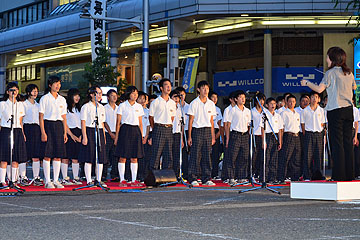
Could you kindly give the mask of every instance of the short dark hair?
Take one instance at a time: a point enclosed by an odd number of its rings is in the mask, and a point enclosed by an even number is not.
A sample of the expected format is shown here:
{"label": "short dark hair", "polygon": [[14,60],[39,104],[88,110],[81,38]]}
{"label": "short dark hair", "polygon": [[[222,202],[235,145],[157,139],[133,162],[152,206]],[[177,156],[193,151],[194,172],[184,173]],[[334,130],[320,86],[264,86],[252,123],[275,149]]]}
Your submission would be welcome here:
{"label": "short dark hair", "polygon": [[120,95],[119,100],[121,102],[127,101],[126,100],[126,95],[124,93]]}
{"label": "short dark hair", "polygon": [[233,91],[232,93],[231,91],[228,98],[230,99],[233,99],[234,97],[235,92]]}
{"label": "short dark hair", "polygon": [[287,102],[290,98],[294,98],[296,101],[296,96],[292,94],[289,94],[286,99]]}
{"label": "short dark hair", "polygon": [[159,85],[159,89],[160,87],[163,88],[165,82],[170,82],[171,85],[171,83],[170,79],[166,78],[162,78],[164,79],[161,79],[158,85]]}
{"label": "short dark hair", "polygon": [[210,85],[207,81],[203,80],[204,81],[200,81],[197,85],[198,90],[199,89],[204,86],[206,86],[210,87]]}
{"label": "short dark hair", "polygon": [[213,95],[219,96],[218,95],[215,91],[211,91],[208,96],[211,97]]}
{"label": "short dark hair", "polygon": [[284,96],[279,96],[276,98],[276,102],[282,101],[285,100]]}
{"label": "short dark hair", "polygon": [[268,104],[272,101],[275,101],[276,102],[275,98],[271,97],[270,97],[266,99],[266,104]]}
{"label": "short dark hair", "polygon": [[138,91],[138,89],[134,86],[128,86],[125,91],[125,99],[128,100],[130,99],[131,92],[132,93],[136,91]]}
{"label": "short dark hair", "polygon": [[287,101],[287,99],[288,95],[292,95],[291,94],[290,92],[287,92],[283,94],[285,101]]}
{"label": "short dark hair", "polygon": [[254,99],[255,105],[259,106],[259,104],[256,98],[258,98],[259,102],[260,100],[264,100],[265,101],[266,100],[266,96],[261,92],[259,92],[255,95]]}
{"label": "short dark hair", "polygon": [[108,98],[109,98],[112,93],[118,94],[117,93],[117,91],[113,89],[112,89],[108,90],[108,92],[106,94]]}
{"label": "short dark hair", "polygon": [[67,104],[67,108],[69,112],[73,113],[73,107],[74,107],[80,112],[81,109],[80,102],[76,103],[74,101],[74,96],[79,95],[80,97],[80,93],[79,89],[75,88],[70,88],[72,89],[69,89],[66,100]]}
{"label": "short dark hair", "polygon": [[146,97],[144,98],[149,97],[149,95],[143,91],[138,91],[138,98],[142,96],[144,96]]}
{"label": "short dark hair", "polygon": [[311,91],[310,93],[310,97],[314,95],[318,95],[318,96],[321,100],[321,97],[319,93],[315,91]]}
{"label": "short dark hair", "polygon": [[244,91],[242,90],[238,90],[236,91],[235,91],[234,95],[234,99],[239,97],[241,95],[246,95]]}
{"label": "short dark hair", "polygon": [[170,98],[171,98],[175,95],[177,95],[177,97],[180,97],[179,94],[180,96],[180,92],[179,91],[175,89],[176,90],[172,90],[170,93]]}
{"label": "short dark hair", "polygon": [[185,88],[180,86],[175,89],[176,90],[180,92],[186,92]]}
{"label": "short dark hair", "polygon": [[35,89],[37,89],[39,92],[39,89],[37,85],[33,84],[28,84],[30,85],[27,85],[25,89],[26,97],[27,98],[29,98],[31,96],[31,92]]}
{"label": "short dark hair", "polygon": [[91,94],[94,94],[97,88],[101,89],[99,85],[93,85],[95,86],[91,86],[87,91],[87,102],[91,101],[92,99]]}
{"label": "short dark hair", "polygon": [[153,94],[149,96],[149,101],[153,99],[156,99],[158,96],[155,94]]}
{"label": "short dark hair", "polygon": [[307,93],[305,93],[301,95],[300,100],[300,101],[304,98],[310,98],[309,94]]}
{"label": "short dark hair", "polygon": [[[8,90],[14,87],[18,89],[16,90],[19,90],[19,87],[17,83],[15,82],[9,82],[6,87],[5,89],[4,98],[3,96],[3,101],[5,101],[9,99],[9,94],[6,92],[10,91]],[[20,94],[18,94],[16,98],[17,101],[20,101]]]}
{"label": "short dark hair", "polygon": [[50,89],[53,84],[57,82],[61,82],[61,80],[58,76],[54,75],[50,76],[49,76],[48,80],[48,84],[46,89],[45,92],[46,93],[50,92]]}

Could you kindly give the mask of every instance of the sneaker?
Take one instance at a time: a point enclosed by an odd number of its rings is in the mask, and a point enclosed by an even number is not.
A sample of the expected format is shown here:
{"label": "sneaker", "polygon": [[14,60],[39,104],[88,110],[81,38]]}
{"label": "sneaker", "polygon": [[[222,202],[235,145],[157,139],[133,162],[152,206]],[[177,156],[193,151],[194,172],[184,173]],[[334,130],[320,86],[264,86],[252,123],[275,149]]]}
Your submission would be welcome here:
{"label": "sneaker", "polygon": [[33,179],[33,182],[34,186],[43,186],[43,181],[39,178],[41,177],[37,177]]}
{"label": "sneaker", "polygon": [[220,180],[222,179],[218,176],[216,176],[212,179],[215,180]]}
{"label": "sneaker", "polygon": [[229,184],[230,180],[231,179],[227,179],[223,181],[223,183],[228,184]]}
{"label": "sneaker", "polygon": [[133,182],[129,185],[132,187],[139,187],[143,185],[138,181],[137,180]]}
{"label": "sneaker", "polygon": [[202,185],[212,186],[215,186],[216,184],[210,180],[209,180]]}
{"label": "sneaker", "polygon": [[5,183],[0,183],[0,188],[2,188],[2,190],[8,189],[8,185]]}
{"label": "sneaker", "polygon": [[234,180],[234,179],[230,179],[228,182],[229,185],[234,185],[238,183]]}
{"label": "sneaker", "polygon": [[192,181],[191,184],[193,186],[199,186],[199,185],[198,181]]}
{"label": "sneaker", "polygon": [[19,180],[19,184],[22,186],[29,186],[30,185],[29,182],[28,178],[25,176],[23,178],[22,176]]}
{"label": "sneaker", "polygon": [[120,182],[119,187],[128,187],[128,185],[127,181],[124,180]]}
{"label": "sneaker", "polygon": [[64,185],[74,185],[74,183],[69,179],[71,178],[67,177],[61,181],[61,184]]}
{"label": "sneaker", "polygon": [[291,178],[289,177],[285,179],[285,182],[291,182]]}
{"label": "sneaker", "polygon": [[96,187],[92,182],[88,182],[87,185],[87,187],[91,187],[92,188]]}
{"label": "sneaker", "polygon": [[49,182],[45,184],[45,188],[52,189],[56,188],[55,187],[55,184],[54,186],[53,182]]}
{"label": "sneaker", "polygon": [[80,178],[74,178],[72,182],[74,185],[82,185],[82,180],[81,182]]}
{"label": "sneaker", "polygon": [[107,184],[106,186],[105,182],[101,181],[100,184],[103,188],[107,188]]}
{"label": "sneaker", "polygon": [[53,183],[56,188],[64,188],[64,186],[58,181],[54,181],[54,183]]}

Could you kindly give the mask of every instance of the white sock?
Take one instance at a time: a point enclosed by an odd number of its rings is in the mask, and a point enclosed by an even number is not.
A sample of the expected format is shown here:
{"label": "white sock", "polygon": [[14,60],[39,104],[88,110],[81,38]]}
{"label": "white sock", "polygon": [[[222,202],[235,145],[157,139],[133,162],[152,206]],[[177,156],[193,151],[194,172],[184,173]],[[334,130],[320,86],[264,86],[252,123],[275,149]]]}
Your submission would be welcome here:
{"label": "white sock", "polygon": [[79,177],[79,163],[72,163],[72,169],[73,177],[74,179],[78,179]]}
{"label": "white sock", "polygon": [[14,168],[13,166],[12,171],[11,180],[14,184],[16,182],[17,178],[17,176],[18,168]]}
{"label": "white sock", "polygon": [[26,176],[26,163],[22,163],[20,164],[19,165],[19,173],[21,177],[22,178]]}
{"label": "white sock", "polygon": [[53,176],[54,182],[59,180],[59,176],[60,172],[61,161],[53,161]]}
{"label": "white sock", "polygon": [[118,166],[118,168],[120,180],[120,182],[124,181],[125,167],[125,163],[120,163],[119,161]]}
{"label": "white sock", "polygon": [[68,164],[64,163],[61,163],[61,171],[63,179],[67,178],[68,174],[67,175],[68,171]]}
{"label": "white sock", "polygon": [[6,168],[0,168],[0,181],[1,183],[5,183],[6,172]]}
{"label": "white sock", "polygon": [[8,164],[6,168],[6,171],[8,180],[12,180],[10,179],[11,173],[11,166]]}
{"label": "white sock", "polygon": [[92,182],[91,179],[91,172],[92,164],[90,163],[85,163],[85,165],[84,169],[87,182],[87,183],[91,183]]}
{"label": "white sock", "polygon": [[132,178],[132,182],[135,182],[137,177],[138,167],[138,163],[131,163],[130,165]]}
{"label": "white sock", "polygon": [[103,168],[103,164],[98,164],[96,165],[96,169],[97,173],[96,171],[97,181],[100,182],[101,182]]}
{"label": "white sock", "polygon": [[43,160],[43,169],[45,180],[45,184],[49,183],[50,181],[51,183],[50,172],[50,161]]}
{"label": "white sock", "polygon": [[32,165],[33,177],[34,178],[39,177],[40,169],[40,161],[33,161]]}

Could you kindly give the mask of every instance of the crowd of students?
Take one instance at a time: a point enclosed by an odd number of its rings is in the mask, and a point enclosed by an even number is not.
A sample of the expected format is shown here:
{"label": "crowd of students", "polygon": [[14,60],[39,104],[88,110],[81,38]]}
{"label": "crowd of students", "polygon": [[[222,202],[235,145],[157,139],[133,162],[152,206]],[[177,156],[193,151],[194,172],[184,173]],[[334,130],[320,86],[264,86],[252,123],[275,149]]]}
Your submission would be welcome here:
{"label": "crowd of students", "polygon": [[[109,90],[107,94],[108,104],[101,105],[102,92],[100,87],[94,85],[88,89],[86,103],[81,106],[80,93],[78,89],[69,89],[66,99],[59,94],[61,82],[57,76],[51,76],[48,80],[48,89],[38,104],[37,100],[39,88],[32,83],[26,87],[26,101],[20,101],[18,84],[9,82],[5,91],[4,101],[0,102],[1,129],[0,134],[0,186],[6,186],[6,174],[9,181],[25,186],[31,184],[53,188],[63,188],[63,185],[82,184],[82,175],[89,186],[94,182],[105,187],[109,166],[111,181],[118,181],[121,186],[140,186],[150,171],[156,169],[173,169],[178,178],[183,177],[193,186],[205,185],[212,186],[216,185],[212,179],[220,179],[231,185],[245,182],[252,177],[271,183],[283,183],[287,180],[296,181],[323,178],[322,165],[326,140],[326,112],[319,104],[320,96],[316,91],[300,96],[298,108],[294,94],[288,93],[276,100],[259,92],[250,99],[242,90],[233,91],[229,97],[230,105],[222,111],[217,105],[218,95],[210,90],[208,82],[202,81],[197,84],[198,97],[189,104],[185,102],[186,92],[181,86],[172,91],[170,79],[163,79],[159,82],[160,96],[146,94],[133,86],[128,87],[120,98],[115,90]],[[359,159],[358,124],[360,118],[359,110],[354,106],[354,142],[356,159],[356,176],[360,175]],[[26,163],[32,161],[32,182],[26,176]],[[11,155],[11,122],[14,130],[12,168],[9,166]],[[44,182],[40,177],[40,165],[42,159]],[[68,166],[71,160],[72,180],[68,175]],[[247,108],[249,99],[254,104],[252,109]],[[50,177],[50,165],[52,159],[53,178]],[[95,134],[97,135],[98,150],[96,149]],[[252,164],[253,177],[250,173],[250,164]],[[265,172],[263,165],[265,148]],[[254,152],[250,160],[250,151]],[[183,175],[179,176],[181,167]],[[252,150],[250,143],[253,137]]]}

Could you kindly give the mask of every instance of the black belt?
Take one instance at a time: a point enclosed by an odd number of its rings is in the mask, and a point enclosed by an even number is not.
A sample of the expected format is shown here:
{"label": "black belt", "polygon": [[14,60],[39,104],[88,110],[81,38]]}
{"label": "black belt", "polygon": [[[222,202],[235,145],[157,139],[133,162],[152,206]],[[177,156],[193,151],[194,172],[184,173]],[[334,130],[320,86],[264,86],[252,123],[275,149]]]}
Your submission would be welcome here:
{"label": "black belt", "polygon": [[284,133],[292,136],[297,136],[295,137],[299,136],[299,133],[286,132]]}
{"label": "black belt", "polygon": [[248,131],[244,132],[240,132],[238,131],[232,130],[233,132],[241,135],[244,135],[248,134]]}
{"label": "black belt", "polygon": [[155,126],[158,126],[168,128],[172,127],[172,124],[163,124],[155,123]]}

